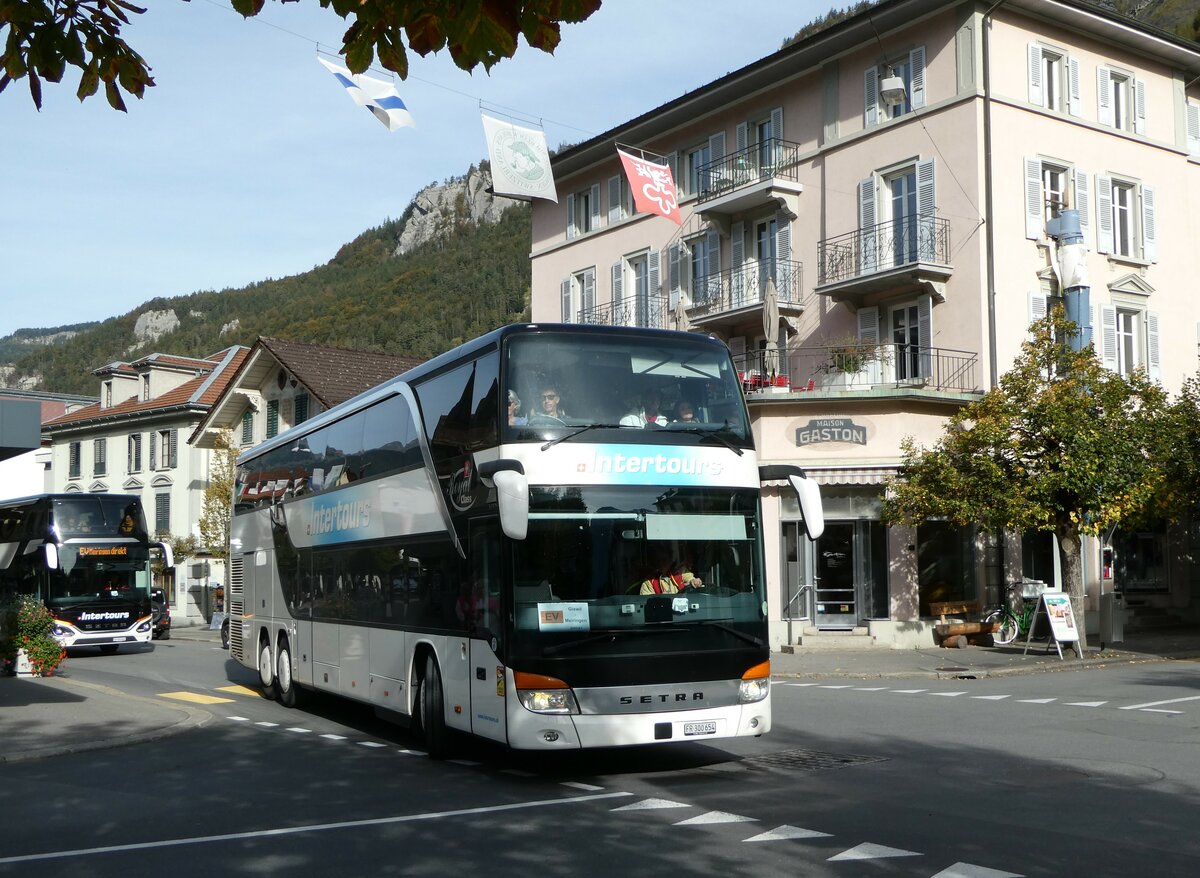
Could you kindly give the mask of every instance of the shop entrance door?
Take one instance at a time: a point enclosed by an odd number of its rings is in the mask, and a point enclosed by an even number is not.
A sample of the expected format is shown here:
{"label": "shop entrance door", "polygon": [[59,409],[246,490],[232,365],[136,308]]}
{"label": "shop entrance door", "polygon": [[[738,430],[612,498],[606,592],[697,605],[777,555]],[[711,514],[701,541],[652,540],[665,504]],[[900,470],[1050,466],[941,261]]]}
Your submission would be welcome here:
{"label": "shop entrance door", "polygon": [[815,596],[816,626],[822,629],[850,629],[856,626],[858,620],[857,599],[857,584],[855,556],[855,522],[827,522],[824,532],[815,545],[816,592]]}

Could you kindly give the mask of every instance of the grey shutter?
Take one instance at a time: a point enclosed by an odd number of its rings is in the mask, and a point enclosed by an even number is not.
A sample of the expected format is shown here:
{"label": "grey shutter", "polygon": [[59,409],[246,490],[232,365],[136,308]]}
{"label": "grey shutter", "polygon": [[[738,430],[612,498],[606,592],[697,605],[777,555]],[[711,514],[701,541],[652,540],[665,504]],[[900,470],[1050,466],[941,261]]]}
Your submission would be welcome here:
{"label": "grey shutter", "polygon": [[1098,105],[1098,117],[1101,124],[1112,127],[1114,123],[1113,108],[1111,102],[1110,90],[1111,78],[1110,72],[1107,68],[1099,67],[1097,71]]}
{"label": "grey shutter", "polygon": [[647,254],[648,282],[647,309],[649,317],[649,326],[656,328],[666,328],[662,313],[661,251],[652,250]]}
{"label": "grey shutter", "polygon": [[573,193],[566,195],[566,235],[567,239],[572,239],[577,236],[578,232],[575,223],[575,195]]}
{"label": "grey shutter", "polygon": [[713,133],[709,138],[710,161],[715,162],[719,161],[725,157],[726,143],[726,135],[724,131]]}
{"label": "grey shutter", "polygon": [[1190,102],[1186,106],[1186,138],[1188,154],[1194,157],[1200,157],[1200,105]]}
{"label": "grey shutter", "polygon": [[777,107],[772,109],[770,113],[771,131],[774,141],[771,145],[770,153],[771,157],[770,161],[773,166],[778,164],[783,158],[782,144],[783,138],[783,111],[782,107]]}
{"label": "grey shutter", "polygon": [[148,435],[149,439],[149,471],[157,471],[158,433],[152,430]]}
{"label": "grey shutter", "polygon": [[681,245],[677,243],[668,246],[668,306],[670,310],[674,311],[678,305],[681,288]]}
{"label": "grey shutter", "polygon": [[721,292],[721,284],[720,280],[721,266],[720,234],[716,228],[710,228],[706,235],[705,254],[705,269],[704,294],[706,302],[711,303],[720,302]]}
{"label": "grey shutter", "polygon": [[623,298],[623,261],[619,260],[612,265],[610,270],[612,303],[615,309]]}
{"label": "grey shutter", "polygon": [[859,182],[858,186],[860,243],[859,262],[859,272],[873,271],[877,265],[876,240],[875,180],[873,176]]}
{"label": "grey shutter", "polygon": [[1025,157],[1024,165],[1025,194],[1024,192],[1026,237],[1032,240],[1040,240],[1043,234],[1043,203],[1041,175],[1041,160],[1035,157]]}
{"label": "grey shutter", "polygon": [[1141,224],[1142,240],[1142,258],[1151,262],[1158,262],[1157,247],[1156,214],[1156,194],[1153,187],[1143,185],[1141,189],[1142,201],[1142,220]]}
{"label": "grey shutter", "polygon": [[876,305],[871,307],[859,308],[857,315],[858,337],[860,342],[867,344],[879,344],[879,309]]}
{"label": "grey shutter", "polygon": [[1048,312],[1048,297],[1045,292],[1040,290],[1029,293],[1029,323],[1031,324],[1045,318]]}
{"label": "grey shutter", "polygon": [[1143,135],[1146,133],[1146,81],[1138,79],[1133,82],[1133,95],[1134,129],[1135,133]]}
{"label": "grey shutter", "polygon": [[742,304],[747,291],[747,283],[744,272],[745,252],[745,224],[742,220],[731,224],[730,243],[731,253],[729,275],[729,289],[730,295],[729,304],[733,307],[738,307]]}
{"label": "grey shutter", "polygon": [[1155,381],[1161,381],[1161,359],[1159,330],[1160,322],[1158,313],[1146,311],[1147,339],[1147,371],[1150,378]]}
{"label": "grey shutter", "polygon": [[1068,106],[1070,115],[1077,117],[1082,115],[1081,80],[1080,62],[1076,59],[1070,57],[1067,62],[1067,83],[1069,91]]}
{"label": "grey shutter", "polygon": [[911,109],[918,109],[924,107],[926,103],[925,72],[925,48],[921,46],[913,49],[910,53],[910,64],[911,80],[909,100]]}
{"label": "grey shutter", "polygon": [[870,67],[864,73],[864,128],[868,128],[878,124],[878,76],[879,72],[877,67]]}
{"label": "grey shutter", "polygon": [[776,264],[773,268],[773,274],[780,302],[797,302],[799,298],[798,291],[794,288],[797,281],[791,270],[790,227],[790,218],[788,212],[781,211],[776,214]]}
{"label": "grey shutter", "polygon": [[671,173],[673,182],[676,192],[676,203],[683,199],[683,188],[680,175],[679,162],[679,155],[677,151],[673,151],[666,156],[667,165]]}
{"label": "grey shutter", "polygon": [[937,211],[935,180],[935,165],[933,158],[916,164],[917,205],[918,217],[918,260],[933,262],[937,261],[935,222]]}
{"label": "grey shutter", "polygon": [[581,309],[589,313],[593,312],[596,306],[595,281],[595,269],[589,269],[583,273],[583,282],[581,294]]}
{"label": "grey shutter", "polygon": [[1044,106],[1045,102],[1043,90],[1042,65],[1042,52],[1041,47],[1031,43],[1028,47],[1028,98],[1030,103],[1036,106]]}
{"label": "grey shutter", "polygon": [[590,191],[589,205],[590,209],[590,219],[589,230],[594,231],[598,229],[600,225],[600,184],[592,184]]}
{"label": "grey shutter", "polygon": [[178,465],[178,429],[171,429],[169,436],[169,468],[176,468]]}
{"label": "grey shutter", "polygon": [[1111,177],[1097,175],[1097,232],[1096,251],[1102,253],[1110,253],[1113,249],[1112,182]]}
{"label": "grey shutter", "polygon": [[621,218],[621,176],[610,177],[608,184],[608,197],[609,201],[608,210],[608,221],[610,225],[618,222]]}
{"label": "grey shutter", "polygon": [[1090,250],[1094,249],[1093,231],[1090,216],[1090,200],[1089,177],[1086,172],[1075,169],[1073,174],[1075,189],[1075,206],[1078,212],[1080,225],[1084,240],[1085,247]]}
{"label": "grey shutter", "polygon": [[748,146],[748,125],[744,122],[737,125],[735,131],[735,138],[736,150],[739,154],[744,153]]}
{"label": "grey shutter", "polygon": [[918,322],[920,369],[920,375],[924,378],[932,378],[932,316],[933,304],[931,295],[925,294],[918,299]]}
{"label": "grey shutter", "polygon": [[562,323],[571,323],[571,315],[572,281],[569,276],[560,283],[560,317]]}
{"label": "grey shutter", "polygon": [[1100,358],[1104,367],[1112,371],[1117,371],[1117,320],[1116,307],[1110,304],[1102,304],[1100,307],[1101,317],[1100,350]]}

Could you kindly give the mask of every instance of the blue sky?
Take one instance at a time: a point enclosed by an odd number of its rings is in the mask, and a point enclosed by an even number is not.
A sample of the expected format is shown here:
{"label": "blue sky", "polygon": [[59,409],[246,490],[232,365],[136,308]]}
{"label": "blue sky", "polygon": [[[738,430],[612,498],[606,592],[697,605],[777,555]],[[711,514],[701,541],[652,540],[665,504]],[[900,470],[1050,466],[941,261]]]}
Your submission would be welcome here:
{"label": "blue sky", "polygon": [[423,58],[410,53],[410,79],[395,83],[418,125],[391,133],[347,97],[344,90],[316,60],[317,48],[336,53],[346,23],[314,0],[268,5],[257,19],[244,20],[223,0],[159,0],[124,30],[126,38],[152,66],[156,84],[142,101],[127,98],[128,114],[111,110],[101,93],[81,104],[74,95],[78,77],[44,87],[42,112],[34,110],[25,80],[0,92],[0,116],[5,174],[0,212],[0,337],[23,327],[44,327],[120,316],[152,298],[232,287],[306,271],[329,260],[343,243],[401,213],[423,186],[462,174],[487,154],[480,121],[480,104],[494,115],[510,110],[544,126],[550,147],[581,141],[777,50],[783,39],[833,6],[825,0],[781,3],[776,0],[609,0],[586,22],[564,26],[562,41],[554,56],[522,46],[515,57],[470,75],[455,68],[447,53]]}

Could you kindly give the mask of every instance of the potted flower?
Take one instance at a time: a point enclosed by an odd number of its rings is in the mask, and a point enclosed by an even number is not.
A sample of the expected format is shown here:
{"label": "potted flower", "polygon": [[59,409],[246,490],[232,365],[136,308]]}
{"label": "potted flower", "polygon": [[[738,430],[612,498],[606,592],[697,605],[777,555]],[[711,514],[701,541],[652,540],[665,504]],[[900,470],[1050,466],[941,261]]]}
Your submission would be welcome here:
{"label": "potted flower", "polygon": [[51,676],[66,657],[66,651],[53,636],[54,621],[51,613],[37,598],[29,595],[20,595],[6,605],[0,615],[2,622],[0,626],[0,659],[11,672],[36,676]]}

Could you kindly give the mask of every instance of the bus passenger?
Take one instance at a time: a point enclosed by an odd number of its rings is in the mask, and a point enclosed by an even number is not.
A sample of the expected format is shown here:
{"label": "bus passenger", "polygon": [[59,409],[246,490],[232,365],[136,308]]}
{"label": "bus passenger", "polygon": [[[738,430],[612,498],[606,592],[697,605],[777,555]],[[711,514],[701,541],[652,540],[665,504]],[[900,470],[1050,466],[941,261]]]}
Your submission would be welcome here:
{"label": "bus passenger", "polygon": [[655,389],[645,393],[642,399],[641,410],[632,412],[622,417],[620,421],[621,425],[628,426],[645,427],[651,425],[664,425],[668,419],[660,412],[661,399],[660,395]]}
{"label": "bus passenger", "polygon": [[511,389],[507,391],[508,395],[508,424],[511,426],[520,426],[527,424],[527,419],[519,414],[521,404],[521,400],[515,391]]}
{"label": "bus passenger", "polygon": [[644,595],[677,593],[684,590],[703,588],[703,580],[696,576],[681,562],[673,562],[668,551],[661,548],[656,554],[657,562],[654,569],[665,572],[652,576],[641,583],[638,593]]}
{"label": "bus passenger", "polygon": [[676,406],[676,422],[694,422],[697,420],[694,408],[691,403],[685,399],[681,399]]}

